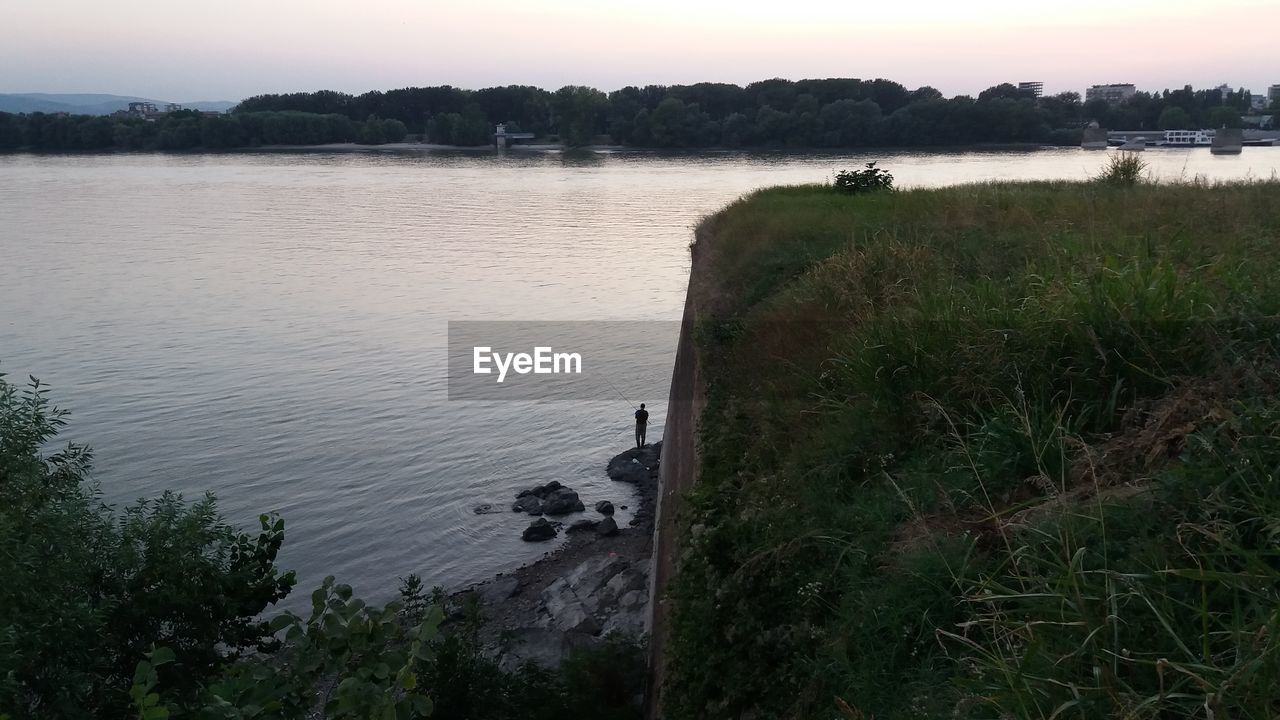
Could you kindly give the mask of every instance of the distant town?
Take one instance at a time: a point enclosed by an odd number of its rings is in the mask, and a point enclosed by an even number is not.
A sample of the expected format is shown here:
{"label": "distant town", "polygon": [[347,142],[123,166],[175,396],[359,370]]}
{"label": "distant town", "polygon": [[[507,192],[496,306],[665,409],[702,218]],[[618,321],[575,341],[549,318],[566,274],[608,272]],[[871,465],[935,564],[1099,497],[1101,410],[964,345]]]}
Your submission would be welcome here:
{"label": "distant town", "polygon": [[217,116],[225,114],[231,111],[194,110],[185,108],[180,104],[174,103],[166,103],[162,111],[156,103],[148,102],[129,102],[127,109],[115,111],[111,116],[125,118],[137,118],[152,121],[159,119],[169,114],[187,110],[206,116]]}

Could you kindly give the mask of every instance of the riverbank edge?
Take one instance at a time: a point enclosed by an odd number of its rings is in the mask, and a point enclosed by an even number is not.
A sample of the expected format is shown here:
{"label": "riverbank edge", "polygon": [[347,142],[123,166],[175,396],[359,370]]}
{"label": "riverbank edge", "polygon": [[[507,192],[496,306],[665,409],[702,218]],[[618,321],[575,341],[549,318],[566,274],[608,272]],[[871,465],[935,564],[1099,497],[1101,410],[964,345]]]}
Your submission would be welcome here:
{"label": "riverbank edge", "polygon": [[721,146],[670,148],[610,144],[575,146],[566,146],[558,144],[513,145],[501,150],[491,145],[465,146],[406,142],[371,145],[352,143],[331,143],[315,145],[266,145],[225,148],[145,149],[66,150],[44,151],[28,147],[0,150],[0,155],[173,155],[283,153],[364,153],[409,154],[421,152],[447,152],[499,154],[507,152],[534,154],[559,154],[569,152],[614,153],[654,153],[691,155],[713,153],[804,154],[822,153],[835,156],[859,153],[933,152],[938,153],[973,152],[1022,152],[1081,147],[1075,144],[1059,145],[1039,143],[980,143],[964,145],[930,145],[833,147]]}
{"label": "riverbank edge", "polygon": [[[698,480],[698,420],[704,406],[704,386],[699,366],[694,334],[699,321],[699,299],[708,287],[708,264],[699,249],[706,246],[706,242],[696,242],[690,246],[691,268],[673,370],[664,433],[664,459],[658,476],[653,561],[649,591],[649,674],[646,684],[646,717],[657,720],[662,717],[662,693],[666,676],[666,654],[669,641],[671,608],[667,592],[681,553],[679,526],[686,495]],[[695,236],[703,235],[704,222],[695,231]]]}
{"label": "riverbank edge", "polygon": [[[558,626],[560,618],[548,613],[548,598],[575,578],[596,573],[599,586],[627,572],[633,580],[636,573],[648,573],[653,554],[654,522],[664,443],[661,439],[641,450],[629,449],[611,459],[610,464],[634,454],[647,454],[654,460],[642,480],[634,483],[611,479],[627,497],[610,501],[623,507],[633,503],[636,508],[629,524],[612,534],[603,534],[593,529],[569,533],[562,544],[520,567],[448,594],[446,629],[464,623],[469,607],[479,608],[478,639],[483,651],[497,658],[508,671],[529,660],[553,668],[572,651],[608,641],[609,635]],[[605,608],[595,614],[605,627],[613,614],[622,615],[623,608]],[[642,632],[627,635],[626,641],[641,641],[647,634],[649,625],[646,621]],[[648,607],[643,611],[647,621]]]}

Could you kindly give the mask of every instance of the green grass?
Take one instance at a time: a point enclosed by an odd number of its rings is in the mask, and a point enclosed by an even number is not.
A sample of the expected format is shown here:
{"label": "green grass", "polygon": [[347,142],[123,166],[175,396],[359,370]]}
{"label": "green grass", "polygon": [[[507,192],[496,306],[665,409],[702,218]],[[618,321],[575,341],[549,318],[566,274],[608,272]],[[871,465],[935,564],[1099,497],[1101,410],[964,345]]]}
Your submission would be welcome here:
{"label": "green grass", "polygon": [[997,184],[850,196],[820,186],[779,188],[754,193],[704,221],[695,244],[699,358],[707,381],[707,404],[700,423],[701,473],[684,527],[686,551],[672,590],[676,611],[666,711],[669,718],[971,717],[976,718],[1266,718],[1280,715],[1280,427],[1280,183],[1125,185],[1097,182]]}

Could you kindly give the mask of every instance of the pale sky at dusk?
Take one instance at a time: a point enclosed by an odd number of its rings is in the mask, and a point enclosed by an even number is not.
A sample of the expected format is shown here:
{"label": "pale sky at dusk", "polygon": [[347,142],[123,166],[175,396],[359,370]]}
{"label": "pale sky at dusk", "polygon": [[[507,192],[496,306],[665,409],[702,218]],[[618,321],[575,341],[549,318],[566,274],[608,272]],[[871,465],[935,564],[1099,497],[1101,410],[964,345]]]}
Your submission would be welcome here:
{"label": "pale sky at dusk", "polygon": [[550,89],[580,83],[610,90],[626,85],[691,83],[703,80],[742,83],[772,77],[884,77],[914,87],[929,84],[948,94],[972,94],[1001,81],[1043,80],[1047,93],[1080,90],[1093,83],[1133,82],[1146,91],[1183,86],[1212,87],[1224,82],[1260,93],[1280,79],[1274,31],[1280,15],[1275,0],[1162,0],[1039,2],[1032,0],[927,0],[867,3],[856,0],[650,0],[634,3],[581,0],[442,2],[435,0],[224,0],[202,3],[167,0],[0,0],[0,92],[103,92],[177,101],[237,99],[258,93],[327,89],[348,91],[445,84],[471,88],[525,83]]}

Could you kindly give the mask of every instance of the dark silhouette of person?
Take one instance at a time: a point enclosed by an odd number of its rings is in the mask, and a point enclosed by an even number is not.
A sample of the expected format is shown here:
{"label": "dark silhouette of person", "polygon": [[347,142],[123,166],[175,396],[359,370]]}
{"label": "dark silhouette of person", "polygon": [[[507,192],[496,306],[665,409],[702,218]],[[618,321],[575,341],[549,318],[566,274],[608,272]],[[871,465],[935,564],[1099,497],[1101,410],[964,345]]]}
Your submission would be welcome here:
{"label": "dark silhouette of person", "polygon": [[649,414],[645,409],[645,404],[641,403],[639,408],[635,413],[636,424],[635,435],[637,448],[642,448],[644,444],[648,418]]}

